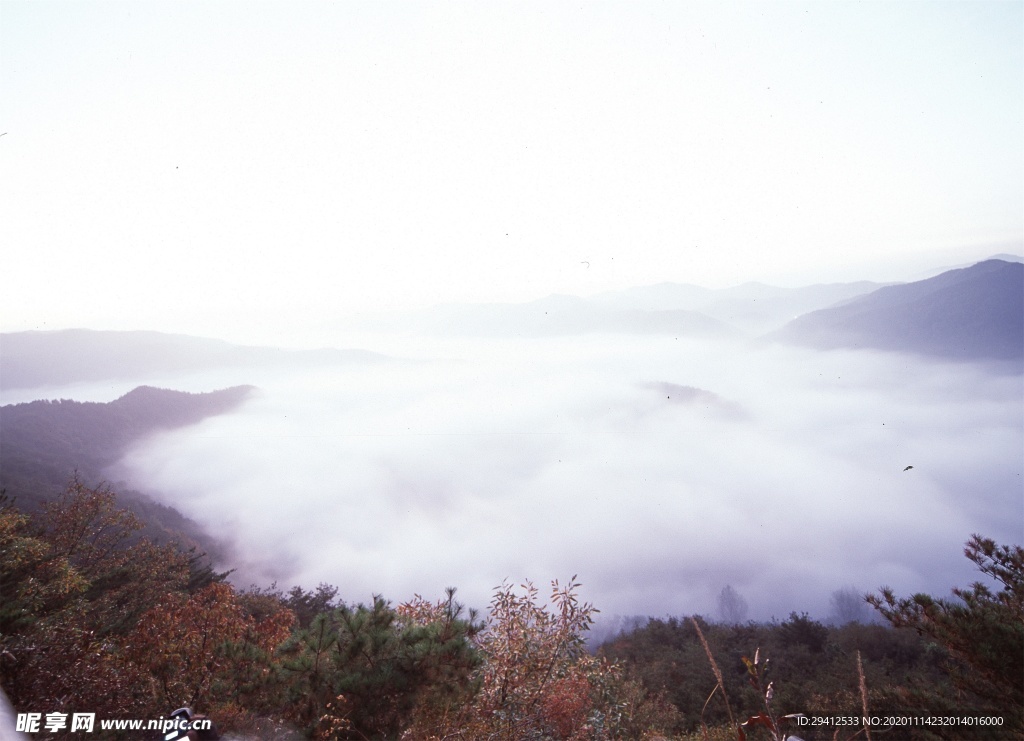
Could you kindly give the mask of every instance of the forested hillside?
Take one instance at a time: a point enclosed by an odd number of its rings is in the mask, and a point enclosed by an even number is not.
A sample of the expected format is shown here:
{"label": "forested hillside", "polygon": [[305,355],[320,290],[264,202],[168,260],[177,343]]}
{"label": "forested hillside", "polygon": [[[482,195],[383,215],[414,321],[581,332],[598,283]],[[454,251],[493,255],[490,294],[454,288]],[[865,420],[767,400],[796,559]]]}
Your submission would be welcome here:
{"label": "forested hillside", "polygon": [[34,477],[42,470],[65,483],[72,467],[89,478],[100,476],[105,468],[116,462],[130,444],[155,431],[193,424],[207,417],[228,412],[240,404],[254,391],[253,387],[243,386],[202,394],[194,394],[142,386],[109,403],[81,402],[66,399],[37,401],[0,407],[0,445],[4,446],[0,474],[5,488],[14,485],[21,470]]}
{"label": "forested hillside", "polygon": [[[780,738],[792,730],[805,740],[866,737],[860,723],[839,729],[809,725],[806,719],[817,716],[969,717],[989,719],[966,728],[937,725],[866,729],[882,737],[908,739],[1019,738],[1024,731],[1024,550],[973,537],[965,552],[998,587],[979,585],[957,592],[958,600],[902,599],[883,590],[873,601],[897,628],[852,624],[831,628],[798,614],[779,624],[714,625],[699,617],[650,621],[590,654],[583,641],[595,613],[574,577],[544,595],[530,583],[498,585],[486,615],[464,610],[451,589],[437,601],[416,596],[396,606],[380,595],[363,604],[338,599],[335,587],[238,590],[176,549],[131,537],[142,524],[118,507],[114,493],[73,482],[62,496],[31,517],[0,501],[0,683],[18,711],[45,714],[95,713],[98,719],[159,718],[185,704],[215,721],[220,729],[262,739],[707,739]],[[95,738],[139,738],[138,732],[105,730]],[[75,738],[64,725],[37,737]]]}
{"label": "forested hillside", "polygon": [[[205,418],[235,409],[253,393],[254,387],[242,386],[207,393],[195,394],[143,386],[109,403],[80,402],[69,400],[43,400],[0,407],[0,488],[23,509],[32,511],[59,495],[73,474],[88,485],[96,485],[105,479],[105,470],[119,460],[129,446],[158,431],[194,424]],[[177,538],[203,544],[204,550],[214,550],[215,546],[198,527],[172,508],[159,504],[141,492],[123,490],[122,501],[144,519],[147,535],[158,540]]]}

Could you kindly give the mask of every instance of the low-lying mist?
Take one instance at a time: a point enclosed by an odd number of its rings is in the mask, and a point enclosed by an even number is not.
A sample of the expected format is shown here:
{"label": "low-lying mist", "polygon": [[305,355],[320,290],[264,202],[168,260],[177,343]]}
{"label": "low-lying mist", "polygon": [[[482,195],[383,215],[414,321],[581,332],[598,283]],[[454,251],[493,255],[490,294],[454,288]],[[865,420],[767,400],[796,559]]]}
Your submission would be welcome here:
{"label": "low-lying mist", "polygon": [[940,363],[902,355],[847,351],[819,352],[769,344],[592,335],[528,340],[450,341],[426,350],[399,344],[383,349],[420,360],[306,369],[287,373],[203,378],[207,386],[256,383],[262,392],[238,412],[152,438],[132,452],[111,476],[151,493],[190,516],[233,547],[236,583],[336,584],[347,601],[366,601],[375,592],[397,601],[418,593],[435,599],[453,584],[464,601],[483,608],[502,579],[540,583],[579,574],[584,596],[606,614],[716,614],[716,596],[729,584],[747,601],[751,618],[784,617],[794,610],[827,617],[831,593],[848,585],[941,595],[978,577],[962,554],[962,544],[974,531],[1007,542],[1022,542],[1023,378],[973,365]]}

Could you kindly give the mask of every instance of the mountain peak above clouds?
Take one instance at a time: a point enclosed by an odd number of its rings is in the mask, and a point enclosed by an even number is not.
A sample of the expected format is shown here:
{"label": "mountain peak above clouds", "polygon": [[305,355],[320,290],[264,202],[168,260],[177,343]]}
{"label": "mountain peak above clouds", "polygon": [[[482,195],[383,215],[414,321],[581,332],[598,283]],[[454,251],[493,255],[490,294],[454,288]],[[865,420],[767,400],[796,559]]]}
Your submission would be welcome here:
{"label": "mountain peak above clouds", "polygon": [[789,323],[771,337],[791,343],[825,349],[845,347],[878,349],[963,360],[1018,360],[1024,357],[1024,263],[990,259],[965,268],[950,270],[921,281],[884,287],[843,304],[811,312]]}

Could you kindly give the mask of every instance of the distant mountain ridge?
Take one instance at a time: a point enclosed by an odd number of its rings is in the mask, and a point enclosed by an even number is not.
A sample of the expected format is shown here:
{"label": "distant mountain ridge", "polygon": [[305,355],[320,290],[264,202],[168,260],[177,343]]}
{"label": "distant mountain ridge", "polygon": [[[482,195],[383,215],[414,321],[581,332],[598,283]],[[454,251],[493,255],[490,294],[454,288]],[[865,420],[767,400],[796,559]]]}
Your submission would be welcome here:
{"label": "distant mountain ridge", "polygon": [[786,288],[755,282],[751,282],[723,289],[708,289],[690,284],[664,283],[599,294],[589,300],[603,305],[635,308],[648,311],[681,310],[694,311],[751,334],[761,334],[778,328],[797,316],[866,294],[886,284],[867,281],[847,283],[817,284],[795,288]]}
{"label": "distant mountain ridge", "polygon": [[414,312],[365,315],[339,323],[340,328],[364,331],[406,332],[433,335],[483,337],[547,337],[597,333],[611,333],[641,335],[666,335],[697,338],[725,338],[759,334],[779,328],[798,315],[867,293],[885,284],[862,281],[852,283],[820,284],[796,288],[782,288],[759,283],[749,283],[725,289],[710,289],[690,284],[668,282],[602,293],[588,298],[557,294],[524,303],[445,304]]}
{"label": "distant mountain ridge", "polygon": [[83,329],[0,333],[0,385],[6,389],[30,388],[65,385],[71,383],[121,379],[126,380],[148,379],[161,375],[194,372],[220,368],[282,366],[311,361],[323,363],[363,363],[384,360],[385,356],[363,350],[346,349],[290,350],[268,347],[237,345],[220,340],[151,331],[102,331]]}
{"label": "distant mountain ridge", "polygon": [[1024,356],[1024,263],[990,259],[966,268],[950,270],[922,281],[885,287],[840,305],[812,312],[796,319],[771,336],[775,339],[821,349],[846,347],[879,349],[958,359],[1021,360]]}
{"label": "distant mountain ridge", "polygon": [[345,329],[354,328],[360,331],[406,332],[435,336],[523,338],[568,336],[592,333],[665,334],[700,337],[728,337],[738,334],[737,329],[726,323],[695,311],[681,310],[652,311],[608,306],[580,297],[556,294],[525,303],[452,304],[439,305],[415,312],[364,316],[341,324]]}
{"label": "distant mountain ridge", "polygon": [[[994,259],[911,283],[885,284],[866,281],[785,288],[753,282],[719,290],[668,282],[583,297],[555,295],[524,303],[448,304],[408,313],[368,314],[337,321],[337,330],[400,332],[432,336],[519,338],[552,337],[602,333],[716,339],[765,336],[814,347],[867,347],[950,357],[1019,358],[1022,352],[1018,332],[1021,320],[1020,262]],[[227,368],[295,367],[302,364],[363,363],[391,360],[388,356],[357,349],[293,350],[237,345],[219,340],[147,331],[124,332],[74,329],[57,331],[0,333],[0,386],[6,390],[39,388],[109,380],[149,381],[175,375]]]}

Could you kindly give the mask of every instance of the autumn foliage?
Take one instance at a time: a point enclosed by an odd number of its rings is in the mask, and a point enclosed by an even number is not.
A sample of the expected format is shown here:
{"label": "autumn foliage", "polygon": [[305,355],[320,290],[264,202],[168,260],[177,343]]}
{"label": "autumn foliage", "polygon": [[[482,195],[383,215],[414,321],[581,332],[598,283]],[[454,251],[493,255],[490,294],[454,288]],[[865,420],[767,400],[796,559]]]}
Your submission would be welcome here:
{"label": "autumn foliage", "polygon": [[[957,592],[958,603],[919,596],[902,601],[886,590],[872,601],[887,618],[939,641],[946,651],[905,631],[853,624],[830,629],[801,614],[775,624],[710,624],[702,619],[649,621],[592,654],[583,641],[598,611],[580,598],[578,581],[553,582],[545,598],[532,582],[498,585],[484,618],[456,601],[454,587],[436,602],[418,596],[396,606],[377,595],[367,604],[345,604],[332,586],[236,590],[196,555],[140,538],[137,518],[118,507],[114,493],[73,481],[61,498],[30,517],[0,497],[0,684],[17,709],[24,712],[96,713],[99,718],[159,718],[184,705],[213,718],[221,729],[256,739],[336,739],[609,741],[615,739],[783,737],[796,712],[898,712],[913,709],[964,710],[958,698],[978,699],[995,713],[1004,697],[1021,698],[1023,551],[974,538],[966,554],[1003,587],[995,592],[980,584]],[[949,663],[955,685],[943,685],[943,662]],[[1020,729],[1020,716],[1007,712],[1007,728]],[[120,738],[114,731],[95,738]]]}
{"label": "autumn foliage", "polygon": [[[336,590],[323,584],[314,592],[253,589],[241,592],[172,546],[158,547],[136,536],[141,525],[129,512],[117,508],[113,492],[88,487],[75,479],[62,497],[31,518],[6,501],[0,509],[0,583],[5,598],[0,614],[3,687],[17,708],[35,712],[91,712],[106,718],[158,718],[184,705],[217,719],[221,727],[264,737],[357,738],[504,738],[592,739],[621,737],[624,720],[644,698],[639,686],[625,683],[617,667],[588,655],[582,640],[595,610],[577,599],[578,583],[552,584],[553,612],[540,602],[537,589],[527,582],[521,595],[505,584],[497,589],[486,622],[457,602],[454,588],[436,603],[417,597],[396,607],[378,595],[368,604],[335,603]],[[633,693],[627,700],[617,697],[619,688]]]}

